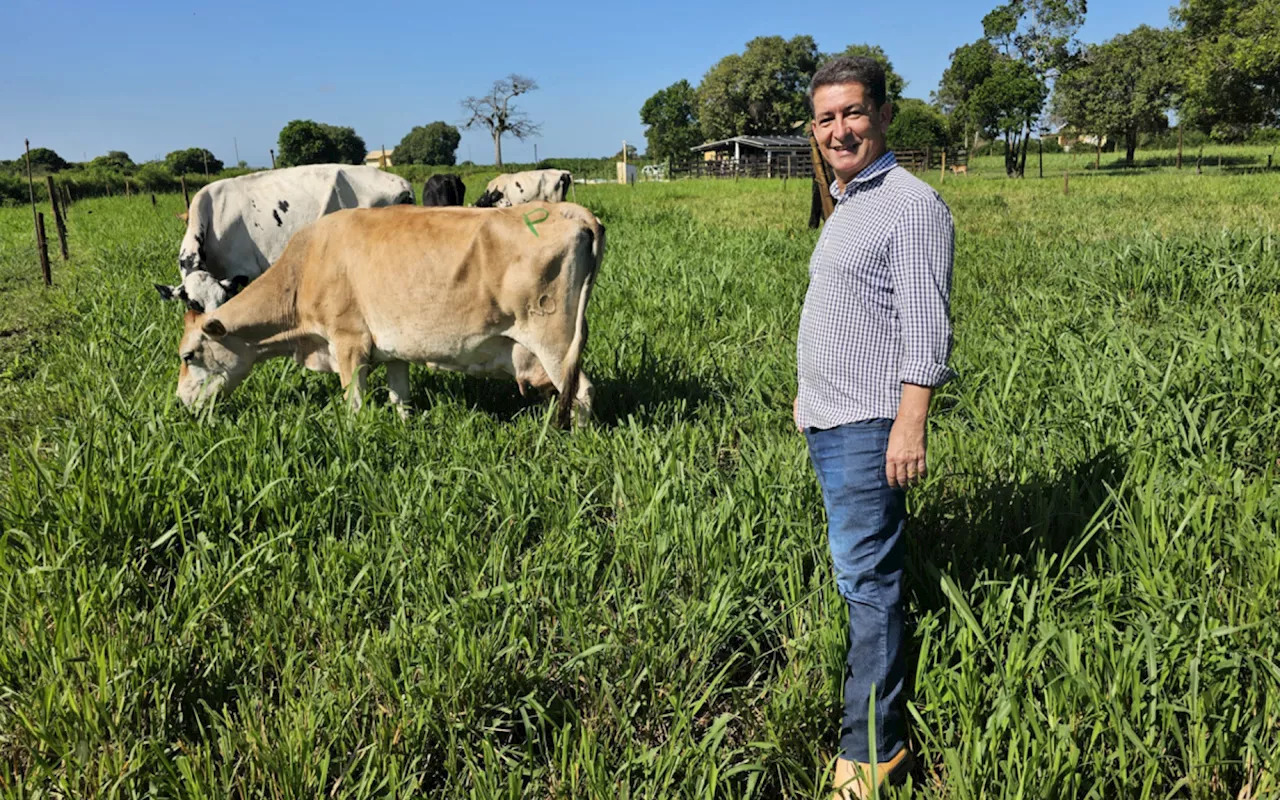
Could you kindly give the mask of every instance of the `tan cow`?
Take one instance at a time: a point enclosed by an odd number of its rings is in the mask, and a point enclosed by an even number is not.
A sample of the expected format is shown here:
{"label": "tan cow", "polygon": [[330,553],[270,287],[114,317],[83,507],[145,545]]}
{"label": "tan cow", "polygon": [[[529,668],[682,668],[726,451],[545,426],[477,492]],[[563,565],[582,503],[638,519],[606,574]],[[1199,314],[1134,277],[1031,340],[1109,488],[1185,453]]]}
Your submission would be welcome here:
{"label": "tan cow", "polygon": [[429,208],[409,206],[343,210],[320,218],[296,233],[277,262],[241,292],[208,315],[189,310],[179,352],[182,362],[177,395],[188,407],[233,390],[260,360],[289,355],[312,370],[338,372],[353,409],[359,409],[370,363],[387,363],[390,400],[406,415],[409,361],[466,373],[514,375],[523,394],[526,387],[560,392],[558,422],[564,426],[575,408],[580,424],[590,417],[593,387],[579,366],[587,334],[586,309],[594,277],[603,256],[605,229],[589,211],[575,204],[532,204],[510,209]]}

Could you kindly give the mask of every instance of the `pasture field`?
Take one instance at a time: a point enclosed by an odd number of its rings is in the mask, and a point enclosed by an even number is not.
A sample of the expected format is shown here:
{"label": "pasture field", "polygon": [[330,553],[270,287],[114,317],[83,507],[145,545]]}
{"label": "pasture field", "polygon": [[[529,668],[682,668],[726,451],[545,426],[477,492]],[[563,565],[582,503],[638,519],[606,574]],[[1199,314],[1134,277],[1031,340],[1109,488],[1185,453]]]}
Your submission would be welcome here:
{"label": "pasture field", "polygon": [[[337,379],[278,361],[257,370],[231,400],[199,418],[175,405],[179,309],[162,304],[151,285],[175,277],[180,198],[87,200],[71,208],[72,265],[54,264],[56,288],[39,288],[27,209],[0,209],[0,796],[19,797],[826,798],[840,712],[846,612],[831,582],[819,491],[791,418],[795,332],[815,233],[806,229],[809,184],[742,180],[578,187],[578,198],[609,226],[609,248],[593,299],[586,368],[597,384],[597,424],[576,433],[549,430],[549,404],[520,398],[513,384],[412,370],[416,416],[404,424],[386,404],[382,372],[373,372],[374,402],[355,417],[342,406]],[[919,764],[908,787],[884,795],[936,798],[1262,798],[1280,795],[1280,254],[1280,176],[1181,173],[1082,175],[1065,198],[1057,180],[948,179],[941,191],[957,217],[954,382],[938,392],[930,430],[930,477],[909,498],[910,709]]]}

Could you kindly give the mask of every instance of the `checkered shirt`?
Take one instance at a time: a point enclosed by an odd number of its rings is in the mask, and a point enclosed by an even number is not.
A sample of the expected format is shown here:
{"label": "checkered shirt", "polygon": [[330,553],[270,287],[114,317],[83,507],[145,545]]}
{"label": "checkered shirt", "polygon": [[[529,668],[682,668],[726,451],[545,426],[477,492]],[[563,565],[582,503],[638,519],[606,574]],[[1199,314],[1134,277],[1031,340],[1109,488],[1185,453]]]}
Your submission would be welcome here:
{"label": "checkered shirt", "polygon": [[801,315],[797,347],[799,389],[797,421],[801,427],[826,428],[876,418],[896,418],[902,383],[937,387],[954,376],[947,365],[952,339],[949,311],[955,232],[949,209],[933,189],[898,165],[893,152],[886,153],[852,179],[842,195],[834,182],[829,189],[838,203],[822,232],[810,262],[810,282]]}

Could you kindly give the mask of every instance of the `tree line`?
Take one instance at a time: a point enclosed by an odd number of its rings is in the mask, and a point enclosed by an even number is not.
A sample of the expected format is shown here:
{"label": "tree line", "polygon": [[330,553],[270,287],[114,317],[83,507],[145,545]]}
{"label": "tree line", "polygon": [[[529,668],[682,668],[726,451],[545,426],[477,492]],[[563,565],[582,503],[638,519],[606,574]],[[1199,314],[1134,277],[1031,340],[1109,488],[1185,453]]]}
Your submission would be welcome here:
{"label": "tree line", "polygon": [[1099,44],[1082,44],[1076,36],[1086,16],[1086,0],[1015,0],[995,7],[983,19],[983,36],[951,52],[949,66],[928,101],[901,96],[907,85],[880,46],[851,45],[840,53],[820,54],[811,36],[759,37],[747,43],[745,51],[723,57],[708,70],[697,87],[682,79],[647,98],[640,111],[651,158],[685,160],[697,143],[753,134],[802,133],[809,117],[807,84],[821,63],[839,54],[875,57],[886,70],[888,95],[897,110],[887,138],[898,149],[944,145],[970,148],[980,140],[1000,142],[1009,177],[1024,175],[1030,140],[1052,129],[1068,126],[1082,133],[1122,140],[1128,162],[1132,163],[1140,135],[1167,130],[1171,113],[1184,128],[1226,143],[1272,133],[1280,124],[1280,5],[1280,0],[1183,0],[1172,11],[1173,24],[1162,29],[1144,25]]}

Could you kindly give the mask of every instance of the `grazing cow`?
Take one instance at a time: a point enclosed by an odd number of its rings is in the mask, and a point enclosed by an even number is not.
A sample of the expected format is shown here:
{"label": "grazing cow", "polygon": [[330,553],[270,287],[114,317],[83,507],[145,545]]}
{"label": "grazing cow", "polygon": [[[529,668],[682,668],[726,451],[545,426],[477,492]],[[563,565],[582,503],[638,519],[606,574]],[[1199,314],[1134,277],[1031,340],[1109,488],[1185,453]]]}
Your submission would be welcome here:
{"label": "grazing cow", "polygon": [[967,165],[954,165],[950,168],[953,173],[958,175],[963,173],[967,178],[968,172]]}
{"label": "grazing cow", "polygon": [[229,298],[226,283],[238,278],[250,281],[262,273],[280,256],[291,236],[305,225],[339,209],[413,204],[413,188],[407,180],[373,167],[325,164],[258,172],[210,183],[194,194],[187,216],[187,230],[181,245],[178,260],[183,283],[173,286],[155,285],[163,298],[184,300],[192,310],[212,311]]}
{"label": "grazing cow", "polygon": [[534,202],[564,202],[572,182],[571,173],[566,170],[544,169],[531,171],[500,175],[489,182],[484,193],[475,203],[475,207],[508,207],[519,204]]}
{"label": "grazing cow", "polygon": [[590,415],[593,387],[579,365],[587,334],[586,305],[604,250],[605,229],[589,211],[575,204],[537,205],[508,209],[432,208],[409,207],[349,210],[328,215],[297,232],[276,264],[223,306],[206,315],[189,310],[179,352],[182,361],[177,395],[188,407],[233,390],[260,360],[288,355],[312,370],[338,372],[352,407],[359,409],[370,363],[387,363],[390,400],[407,415],[408,362],[474,374],[514,375],[522,394],[527,387],[560,392],[558,421],[564,426],[575,407],[583,424]]}
{"label": "grazing cow", "polygon": [[464,205],[465,191],[465,185],[459,176],[452,174],[437,174],[429,177],[423,187],[422,200],[422,205],[431,207],[460,206]]}

